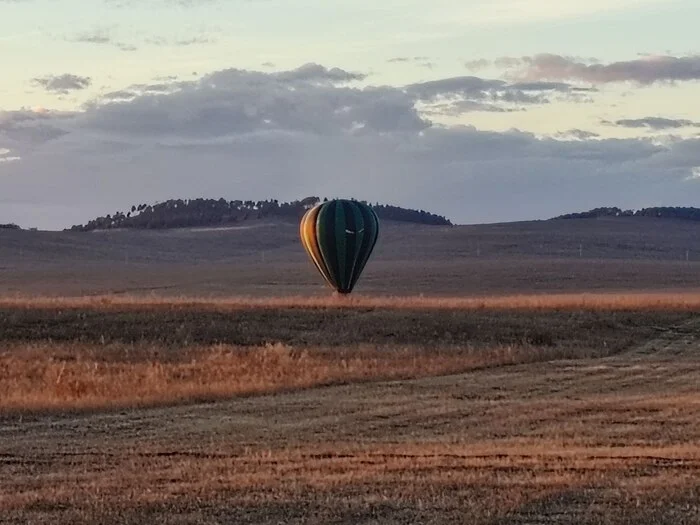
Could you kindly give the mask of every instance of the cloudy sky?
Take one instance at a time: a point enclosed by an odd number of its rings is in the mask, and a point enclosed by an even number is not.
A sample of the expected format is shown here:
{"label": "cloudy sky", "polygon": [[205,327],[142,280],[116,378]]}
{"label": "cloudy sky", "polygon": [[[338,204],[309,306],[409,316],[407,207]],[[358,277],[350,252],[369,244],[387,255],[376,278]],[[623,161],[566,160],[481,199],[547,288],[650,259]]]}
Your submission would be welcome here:
{"label": "cloudy sky", "polygon": [[171,198],[296,199],[310,195],[358,198],[426,209],[461,223],[538,219],[599,206],[641,207],[663,205],[700,206],[700,49],[697,36],[700,2],[691,0],[381,0],[0,0],[0,222],[15,222],[25,227],[60,229],[140,203],[153,203]]}

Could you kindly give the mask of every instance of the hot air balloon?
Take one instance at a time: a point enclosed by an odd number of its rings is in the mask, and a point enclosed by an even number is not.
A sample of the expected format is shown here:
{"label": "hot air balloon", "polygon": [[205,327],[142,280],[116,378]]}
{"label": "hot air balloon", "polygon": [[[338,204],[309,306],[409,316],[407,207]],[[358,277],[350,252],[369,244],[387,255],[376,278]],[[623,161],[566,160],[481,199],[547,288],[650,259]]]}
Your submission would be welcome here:
{"label": "hot air balloon", "polygon": [[318,204],[305,213],[300,224],[301,241],[310,258],[327,283],[339,293],[348,294],[352,291],[371,254],[378,239],[379,223],[377,215],[370,206],[353,200],[335,199]]}

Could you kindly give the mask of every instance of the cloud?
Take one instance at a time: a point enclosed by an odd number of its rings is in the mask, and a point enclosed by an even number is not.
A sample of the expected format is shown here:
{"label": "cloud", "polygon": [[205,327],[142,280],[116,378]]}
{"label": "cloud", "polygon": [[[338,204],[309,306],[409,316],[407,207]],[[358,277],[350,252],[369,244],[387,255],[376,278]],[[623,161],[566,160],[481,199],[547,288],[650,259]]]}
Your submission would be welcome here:
{"label": "cloud", "polygon": [[563,139],[570,139],[587,140],[599,137],[600,135],[597,133],[585,130],[577,129],[571,129],[566,131],[556,133],[555,137]]}
{"label": "cloud", "polygon": [[691,81],[700,79],[700,55],[693,55],[678,57],[665,55],[659,56],[647,56],[632,60],[614,62],[606,64],[588,63],[569,57],[553,54],[541,54],[531,57],[523,57],[510,63],[514,69],[509,72],[509,77],[527,81],[554,80],[582,81],[597,84],[620,82],[633,82],[640,85],[648,85],[660,82],[670,82]]}
{"label": "cloud", "polygon": [[127,43],[114,39],[109,28],[98,28],[86,32],[80,33],[71,37],[66,37],[66,40],[77,43],[83,43],[99,45],[112,46],[124,51],[134,51],[138,48],[132,44]]}
{"label": "cloud", "polygon": [[426,56],[416,56],[412,57],[402,56],[394,57],[387,60],[388,63],[397,63],[412,64],[415,66],[431,70],[436,67],[436,63]]}
{"label": "cloud", "polygon": [[16,148],[30,149],[69,133],[69,131],[61,127],[74,117],[75,113],[71,112],[58,112],[48,111],[42,108],[35,109],[23,109],[12,111],[0,111],[0,142],[7,142],[14,144]]}
{"label": "cloud", "polygon": [[407,91],[413,94],[422,100],[431,101],[443,96],[453,96],[476,97],[483,98],[490,92],[506,88],[507,82],[500,80],[490,80],[472,76],[459,76],[411,84],[406,87]]}
{"label": "cloud", "polygon": [[6,163],[13,162],[21,160],[21,157],[17,156],[12,156],[9,154],[13,152],[9,149],[5,148],[0,148],[0,163]]}
{"label": "cloud", "polygon": [[486,131],[470,126],[450,126],[433,124],[421,106],[463,104],[472,110],[501,111],[501,100],[492,96],[510,90],[524,95],[565,94],[571,89],[564,83],[511,84],[503,81],[479,79],[444,79],[398,87],[353,84],[365,75],[314,64],[290,70],[269,73],[236,69],[217,71],[189,81],[159,82],[123,88],[124,97],[110,96],[95,99],[76,112],[60,113],[37,109],[0,112],[0,146],[18,160],[0,163],[0,190],[9,221],[56,230],[133,204],[176,197],[275,198],[288,201],[308,195],[343,196],[383,201],[435,211],[463,223],[544,218],[609,202],[629,208],[653,205],[690,205],[700,197],[700,183],[691,177],[700,163],[700,139],[680,139],[660,143],[650,138],[614,139],[595,137],[583,130],[569,130],[556,137],[541,137],[520,130]]}
{"label": "cloud", "polygon": [[509,83],[503,80],[491,79],[485,79],[473,76],[460,76],[412,84],[407,87],[408,91],[414,94],[423,100],[431,100],[445,96],[460,96],[474,98],[500,98],[506,100],[515,100],[523,102],[540,102],[541,98],[532,93],[549,92],[559,92],[563,93],[580,92],[590,92],[594,90],[587,88],[578,88],[562,82],[521,82]]}
{"label": "cloud", "polygon": [[644,117],[646,118],[630,119],[621,119],[613,122],[607,121],[602,121],[603,124],[612,125],[630,128],[647,128],[653,130],[673,129],[685,127],[700,127],[700,122],[696,122],[686,119],[672,119],[660,117]]}
{"label": "cloud", "polygon": [[476,59],[465,62],[465,67],[472,71],[476,71],[487,68],[491,65],[491,61],[484,59]]}
{"label": "cloud", "polygon": [[113,43],[112,39],[107,30],[103,29],[95,29],[95,30],[78,34],[72,39],[74,42],[78,42],[98,44],[111,44]]}
{"label": "cloud", "polygon": [[507,108],[497,104],[491,103],[480,102],[472,100],[459,100],[447,102],[430,104],[421,109],[421,113],[430,116],[442,116],[457,117],[466,113],[477,112],[506,113],[511,112],[522,111],[522,108]]}
{"label": "cloud", "polygon": [[275,74],[276,78],[286,81],[317,82],[324,83],[333,84],[364,80],[367,76],[366,74],[354,72],[349,72],[336,67],[328,69],[324,66],[313,63],[308,63],[294,70],[277,73]]}
{"label": "cloud", "polygon": [[[100,96],[100,103],[104,103],[124,101],[129,101],[141,96],[167,93],[177,91],[181,83],[171,82],[173,83],[140,84],[136,84],[124,89],[109,92],[105,93]],[[86,104],[88,107],[95,104],[95,100]]]}
{"label": "cloud", "polygon": [[566,100],[578,102],[586,101],[592,90],[587,88],[578,88],[562,82],[523,82],[509,83],[503,80],[481,78],[474,76],[460,76],[417,83],[406,86],[406,91],[425,103],[434,104],[432,111],[438,110],[447,115],[455,115],[471,111],[485,111],[500,112],[521,110],[523,105],[547,104],[555,100]]}
{"label": "cloud", "polygon": [[52,75],[31,79],[34,83],[41,86],[48,91],[64,94],[68,93],[71,91],[82,90],[88,88],[91,84],[91,78],[67,73],[58,76]]}
{"label": "cloud", "polygon": [[157,46],[165,46],[184,47],[211,43],[215,43],[217,41],[212,35],[201,35],[188,38],[176,39],[170,39],[163,37],[150,37],[145,39],[145,43]]}
{"label": "cloud", "polygon": [[88,104],[80,120],[84,128],[117,135],[161,137],[200,140],[204,138],[258,132],[284,131],[327,134],[398,131],[423,129],[429,124],[418,115],[412,97],[394,88],[373,87],[361,89],[342,86],[352,81],[366,78],[363,74],[312,64],[306,64],[296,69],[272,73],[228,69],[209,74],[196,81],[140,86],[109,93],[105,97]]}

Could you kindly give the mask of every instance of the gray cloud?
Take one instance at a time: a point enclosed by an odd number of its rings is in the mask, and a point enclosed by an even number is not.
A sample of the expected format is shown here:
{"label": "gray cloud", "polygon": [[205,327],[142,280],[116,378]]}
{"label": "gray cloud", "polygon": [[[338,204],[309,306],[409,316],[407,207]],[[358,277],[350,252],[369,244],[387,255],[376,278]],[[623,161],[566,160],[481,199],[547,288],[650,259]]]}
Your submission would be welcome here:
{"label": "gray cloud", "polygon": [[81,33],[77,35],[72,39],[74,42],[78,42],[98,44],[112,44],[112,39],[107,30],[103,29],[98,29],[88,32]]}
{"label": "gray cloud", "polygon": [[51,75],[43,77],[35,78],[32,81],[36,84],[42,86],[45,90],[53,92],[65,94],[71,91],[82,90],[88,88],[91,84],[91,78],[67,73],[60,75]]}
{"label": "gray cloud", "polygon": [[595,90],[588,88],[578,88],[562,82],[546,82],[542,81],[532,82],[521,82],[509,83],[502,80],[488,79],[472,76],[460,76],[413,84],[407,86],[408,91],[415,94],[424,101],[444,96],[484,97],[493,96],[498,93],[506,93],[502,97],[528,101],[528,97],[522,94],[536,92],[587,93]]}
{"label": "gray cloud", "polygon": [[236,69],[223,70],[204,76],[198,81],[136,86],[111,93],[87,105],[81,122],[87,128],[115,134],[200,140],[204,138],[281,130],[295,132],[331,134],[420,130],[429,125],[416,111],[412,97],[398,89],[375,87],[362,89],[342,87],[346,83],[364,78],[363,74],[348,72],[338,68],[328,68],[315,64],[307,64],[293,70],[271,73],[254,72]]}
{"label": "gray cloud", "polygon": [[494,60],[493,63],[496,67],[503,68],[509,68],[518,66],[522,64],[524,60],[527,60],[527,57],[521,58],[515,57],[511,57],[503,56],[505,57],[500,57]]}
{"label": "gray cloud", "polygon": [[424,56],[415,56],[413,57],[401,56],[399,57],[394,57],[387,60],[388,63],[408,63],[413,62],[417,63],[422,67],[432,68],[435,64],[430,59],[430,57]]}
{"label": "gray cloud", "polygon": [[625,61],[612,62],[608,64],[588,63],[569,57],[553,54],[541,54],[531,57],[524,57],[510,62],[510,67],[520,68],[512,71],[510,75],[516,78],[528,81],[545,80],[564,80],[589,82],[595,84],[630,81],[642,85],[648,85],[658,82],[690,81],[700,79],[700,55],[692,55],[680,57],[670,56],[651,56]]}
{"label": "gray cloud", "polygon": [[184,47],[211,43],[215,43],[217,40],[211,36],[205,36],[201,35],[188,38],[178,39],[170,39],[162,37],[150,37],[145,39],[145,43],[157,46],[167,46]]}
{"label": "gray cloud", "polygon": [[506,108],[501,105],[470,100],[459,100],[432,104],[422,110],[421,113],[430,116],[446,116],[455,117],[472,112],[484,112],[501,113],[522,111],[522,108]]}
{"label": "gray cloud", "polygon": [[34,111],[26,109],[11,111],[0,111],[0,142],[7,142],[20,149],[30,149],[70,133],[63,126],[72,120],[77,113],[71,112]]}
{"label": "gray cloud", "polygon": [[349,72],[336,67],[330,69],[318,64],[312,63],[308,63],[294,70],[277,73],[275,74],[277,78],[287,81],[316,82],[333,84],[364,80],[368,75],[355,72]]}
{"label": "gray cloud", "polygon": [[646,118],[630,119],[621,119],[613,122],[605,121],[601,122],[605,124],[631,128],[646,128],[654,130],[671,129],[686,127],[700,127],[700,122],[697,122],[685,119],[672,119],[660,117],[644,117]]}
{"label": "gray cloud", "polygon": [[465,66],[468,70],[473,71],[477,71],[488,67],[491,65],[491,61],[484,59],[476,59],[465,62]]}
{"label": "gray cloud", "polygon": [[179,77],[176,75],[167,75],[163,76],[159,76],[155,77],[155,80],[162,81],[168,81],[168,82],[177,80]]}
{"label": "gray cloud", "polygon": [[503,80],[485,79],[474,76],[460,76],[412,84],[406,87],[407,92],[424,102],[436,104],[435,108],[445,114],[453,115],[471,111],[488,111],[499,112],[521,110],[523,105],[547,104],[554,100],[566,100],[578,102],[588,101],[592,89],[578,88],[562,82],[523,82],[509,83]]}
{"label": "gray cloud", "polygon": [[510,85],[510,88],[522,91],[568,91],[577,88],[573,88],[569,84],[558,82],[551,82],[537,81],[535,82],[517,82]]}
{"label": "gray cloud", "polygon": [[66,40],[77,43],[85,43],[90,44],[112,46],[124,51],[134,51],[138,48],[132,44],[127,43],[117,40],[112,37],[109,29],[100,28],[78,34],[71,37],[67,37]]}
{"label": "gray cloud", "polygon": [[[112,30],[108,28],[98,28],[93,30],[77,34],[71,37],[67,37],[68,41],[80,43],[109,46],[115,47],[123,51],[134,51],[138,49],[136,43],[128,43],[115,38],[112,34]],[[139,45],[146,45],[168,47],[183,47],[213,43],[217,41],[213,35],[209,34],[202,34],[194,36],[174,39],[158,36],[150,36],[139,40]]]}
{"label": "gray cloud", "polygon": [[[530,65],[533,61],[533,57],[523,56],[519,57],[503,56],[492,60],[483,58],[470,60],[464,63],[465,68],[472,71],[476,71],[490,67],[502,69],[509,69],[520,66],[525,66]],[[584,64],[596,64],[600,62],[597,58],[568,56],[569,57],[561,57],[572,62],[578,62]]]}
{"label": "gray cloud", "polygon": [[406,87],[407,91],[422,100],[429,101],[445,96],[453,96],[476,97],[483,98],[488,93],[500,89],[504,89],[507,85],[506,81],[498,80],[488,80],[473,76],[461,76],[411,84]]}
{"label": "gray cloud", "polygon": [[[104,102],[127,101],[132,100],[140,96],[147,95],[170,93],[177,91],[183,86],[187,86],[188,82],[178,82],[174,80],[178,77],[169,77],[164,79],[166,82],[155,83],[151,84],[135,84],[124,89],[109,92],[105,93],[100,96],[100,101]],[[86,104],[87,107],[95,105],[95,100]]]}
{"label": "gray cloud", "polygon": [[[135,86],[123,90],[129,97],[107,97],[94,100],[79,112],[61,114],[26,110],[0,113],[0,146],[22,160],[0,163],[0,194],[11,197],[4,209],[10,210],[5,220],[47,228],[62,228],[135,203],[194,196],[295,199],[309,194],[365,198],[421,208],[447,215],[458,223],[542,218],[601,205],[601,200],[630,208],[652,205],[690,205],[700,199],[700,184],[691,175],[700,162],[700,140],[680,139],[661,144],[651,139],[596,139],[584,130],[571,130],[557,137],[541,137],[521,131],[493,132],[466,126],[439,126],[429,122],[419,105],[460,103],[482,105],[497,104],[488,90],[494,86],[499,93],[512,84],[483,80],[445,79],[403,87],[376,86],[356,87],[347,84],[359,76],[340,69],[311,65],[289,71],[269,73],[231,69],[208,74],[196,80]],[[566,85],[520,85],[523,94],[565,93]]]}
{"label": "gray cloud", "polygon": [[587,140],[601,136],[599,134],[594,132],[578,129],[571,129],[566,131],[555,133],[556,138],[569,139]]}

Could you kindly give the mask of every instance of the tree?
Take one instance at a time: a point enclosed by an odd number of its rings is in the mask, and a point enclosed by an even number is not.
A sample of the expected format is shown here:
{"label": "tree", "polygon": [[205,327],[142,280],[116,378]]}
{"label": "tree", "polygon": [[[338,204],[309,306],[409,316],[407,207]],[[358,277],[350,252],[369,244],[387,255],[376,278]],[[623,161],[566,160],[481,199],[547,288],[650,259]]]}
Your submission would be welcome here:
{"label": "tree", "polygon": [[310,196],[305,198],[300,201],[301,206],[306,209],[309,209],[313,207],[319,203],[320,201],[319,197],[314,196]]}
{"label": "tree", "polygon": [[[157,229],[228,224],[247,220],[260,219],[272,216],[300,219],[306,210],[320,203],[319,197],[311,196],[300,200],[281,203],[275,199],[252,201],[198,198],[185,200],[175,199],[152,205],[142,204],[131,207],[132,212],[117,211],[114,215],[108,215],[91,220],[87,224],[70,227],[70,231],[87,231],[112,228]],[[381,220],[385,219],[426,224],[452,225],[446,218],[420,210],[415,210],[377,203],[373,208]],[[139,215],[134,215],[133,210],[139,211]],[[330,200],[325,197],[323,203]]]}

